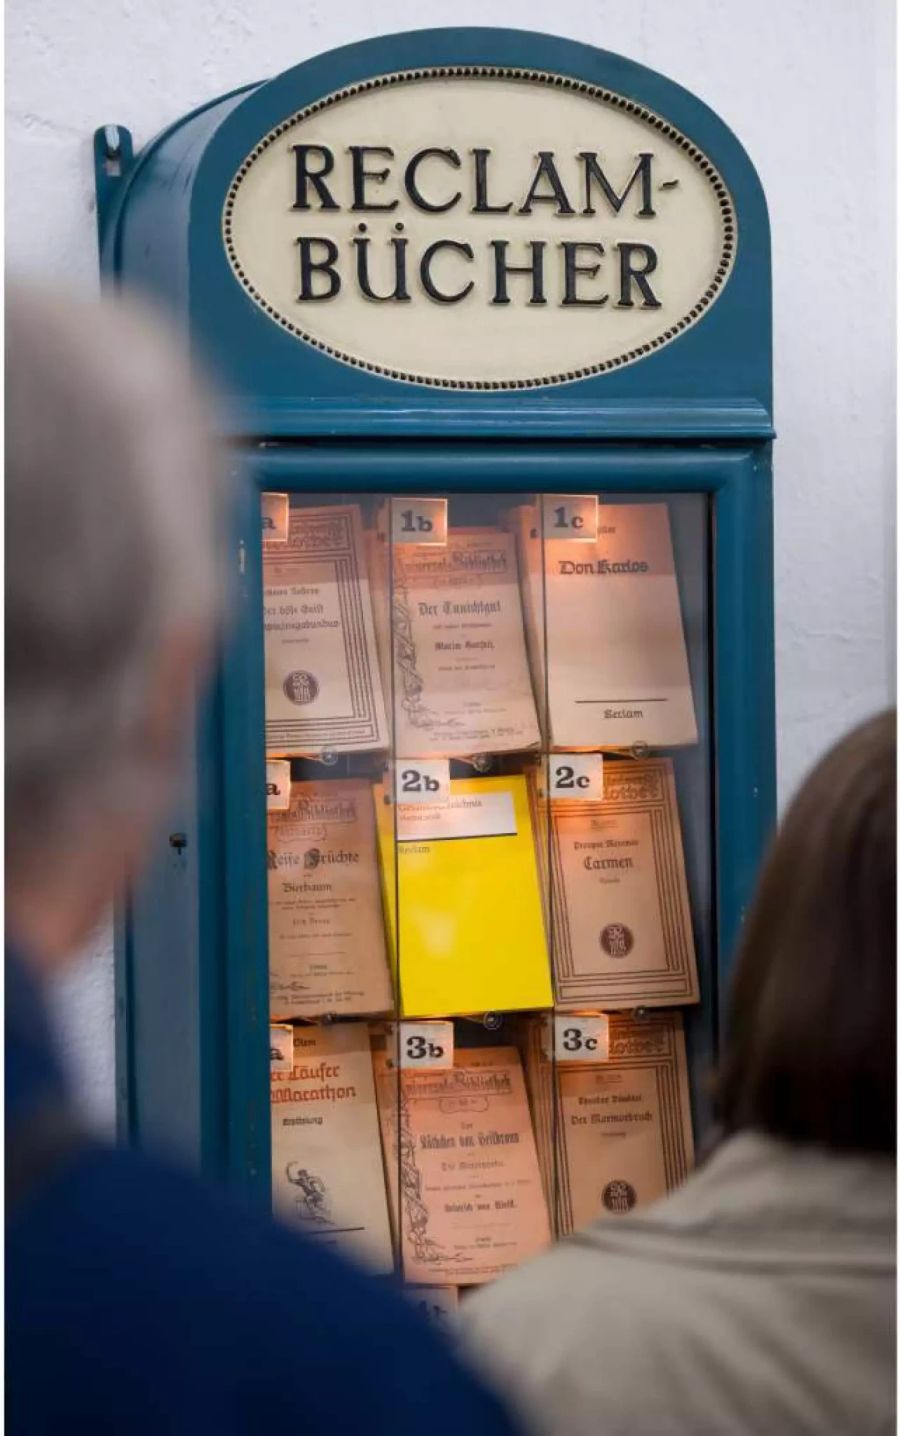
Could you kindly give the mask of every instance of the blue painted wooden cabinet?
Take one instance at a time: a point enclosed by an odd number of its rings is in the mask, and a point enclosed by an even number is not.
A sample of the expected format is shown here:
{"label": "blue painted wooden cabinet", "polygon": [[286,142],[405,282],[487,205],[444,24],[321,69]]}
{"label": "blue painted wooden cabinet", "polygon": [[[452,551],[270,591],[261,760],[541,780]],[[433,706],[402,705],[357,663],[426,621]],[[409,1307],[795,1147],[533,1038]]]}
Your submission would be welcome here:
{"label": "blue painted wooden cabinet", "polygon": [[[695,1135],[710,1127],[704,1078],[715,1058],[728,968],[774,813],[771,315],[769,236],[763,192],[746,154],[722,121],[678,85],[621,57],[549,36],[494,29],[445,29],[378,38],[324,55],[200,107],[134,154],[128,130],[110,125],[95,136],[101,263],[107,285],[148,292],[172,314],[221,387],[220,421],[241,483],[229,558],[236,601],[212,691],[199,697],[194,739],[169,826],[160,834],[151,871],[119,912],[117,942],[118,1095],[123,1138],[166,1143],[227,1181],[270,1201],[270,1071],[262,494],[286,495],[291,514],[348,504],[371,524],[384,500],[448,496],[450,529],[486,531],[514,506],[533,504],[536,540],[549,556],[554,496],[598,496],[599,516],[664,505],[696,727],[692,741],[609,738],[564,738],[562,718],[545,709],[540,741],[524,757],[546,769],[553,748],[605,751],[607,771],[660,755],[672,759],[700,999],[684,1007]],[[354,754],[313,752],[302,744],[275,748],[292,756],[295,780],[361,772]],[[486,760],[473,740],[473,754],[451,745],[452,776],[517,768],[501,741]],[[543,609],[544,688],[560,680],[549,606]],[[386,676],[384,700],[394,720],[408,701]],[[585,618],[583,666],[604,669]]]}

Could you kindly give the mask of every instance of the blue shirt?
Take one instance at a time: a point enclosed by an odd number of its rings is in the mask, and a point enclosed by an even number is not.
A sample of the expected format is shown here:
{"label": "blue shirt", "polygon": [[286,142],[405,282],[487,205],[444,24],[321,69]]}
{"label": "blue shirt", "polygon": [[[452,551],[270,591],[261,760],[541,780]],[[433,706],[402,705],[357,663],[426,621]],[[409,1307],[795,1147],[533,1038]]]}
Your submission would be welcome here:
{"label": "blue shirt", "polygon": [[[484,1390],[402,1296],[191,1176],[128,1150],[89,1144],[75,1152],[7,1214],[6,1269],[7,1431],[11,1433],[76,1433],[168,1436],[243,1433],[259,1436],[299,1436],[389,1433],[393,1436],[512,1436],[514,1429],[496,1398]],[[40,997],[23,963],[7,954],[6,1113],[8,1147],[19,1125],[42,1103],[65,1100],[63,1083],[51,1053]]]}

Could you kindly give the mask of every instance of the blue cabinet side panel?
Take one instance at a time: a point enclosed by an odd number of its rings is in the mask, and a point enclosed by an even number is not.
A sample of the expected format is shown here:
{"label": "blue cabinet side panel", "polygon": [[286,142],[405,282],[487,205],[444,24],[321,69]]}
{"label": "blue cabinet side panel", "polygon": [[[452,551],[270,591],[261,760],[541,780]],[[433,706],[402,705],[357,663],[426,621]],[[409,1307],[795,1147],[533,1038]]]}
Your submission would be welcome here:
{"label": "blue cabinet side panel", "polygon": [[119,1124],[133,1141],[162,1149],[191,1163],[198,1159],[201,1124],[202,1085],[199,1061],[199,970],[200,938],[196,897],[199,848],[194,796],[196,751],[192,745],[185,759],[177,797],[168,819],[153,840],[148,868],[129,896],[125,922],[118,924],[117,1015],[126,1021],[128,1053],[119,1052]]}
{"label": "blue cabinet side panel", "polygon": [[255,486],[248,468],[241,468],[242,492],[238,528],[232,539],[230,558],[234,572],[234,602],[231,633],[224,653],[221,679],[223,706],[222,767],[224,820],[223,839],[224,909],[228,936],[218,959],[227,964],[228,984],[224,1021],[228,1060],[228,1172],[230,1181],[267,1201],[270,1175],[269,1016],[267,894],[261,524]]}
{"label": "blue cabinet side panel", "polygon": [[767,445],[754,452],[729,483],[717,493],[714,514],[716,774],[716,827],[718,835],[718,883],[720,916],[719,977],[721,1002],[727,1003],[728,978],[762,857],[775,829],[776,810],[774,628],[771,451]]}

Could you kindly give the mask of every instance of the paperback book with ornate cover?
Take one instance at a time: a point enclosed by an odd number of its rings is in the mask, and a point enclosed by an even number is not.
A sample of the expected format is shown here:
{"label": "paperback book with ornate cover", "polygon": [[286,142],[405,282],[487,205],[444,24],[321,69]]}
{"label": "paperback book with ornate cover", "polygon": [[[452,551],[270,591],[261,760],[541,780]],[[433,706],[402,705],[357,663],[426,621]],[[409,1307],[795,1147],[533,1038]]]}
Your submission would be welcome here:
{"label": "paperback book with ornate cover", "polygon": [[371,783],[356,778],[291,783],[289,809],[268,815],[268,882],[271,1015],[310,1018],[325,1015],[381,1014],[392,1010],[393,1002],[379,884],[375,818]]}
{"label": "paperback book with ornate cover", "polygon": [[388,1054],[375,1052],[380,1115],[395,1226],[399,1233],[404,1277],[413,1283],[469,1286],[487,1281],[539,1251],[551,1238],[520,1054],[514,1047],[456,1050],[452,1069],[423,1072],[392,1070]]}
{"label": "paperback book with ornate cover", "polygon": [[451,756],[519,751],[539,746],[540,736],[526,653],[514,536],[498,528],[451,530],[446,545],[432,548],[400,544],[393,548],[394,691],[397,754],[402,757]]}
{"label": "paperback book with ornate cover", "polygon": [[[599,800],[550,800],[549,837],[552,879],[552,927],[557,1006],[564,1009],[597,1006],[606,1009],[689,1004],[699,999],[698,975],[673,767],[668,757],[643,760],[607,760],[604,766],[604,797]],[[545,820],[541,820],[537,830],[545,840]]]}
{"label": "paperback book with ornate cover", "polygon": [[549,1191],[557,1191],[557,1211],[561,1233],[571,1232],[597,1218],[614,1217],[653,1202],[682,1183],[693,1166],[693,1143],[685,1045],[681,1013],[657,1012],[639,1020],[622,1014],[610,1016],[609,1059],[557,1063],[555,1070],[538,1024],[529,1030],[527,1066],[541,1165]]}
{"label": "paperback book with ornate cover", "polygon": [[266,749],[276,755],[337,753],[385,749],[387,745],[387,726],[373,620],[359,505],[349,504],[324,507],[290,509],[286,540],[270,537],[263,543]]}

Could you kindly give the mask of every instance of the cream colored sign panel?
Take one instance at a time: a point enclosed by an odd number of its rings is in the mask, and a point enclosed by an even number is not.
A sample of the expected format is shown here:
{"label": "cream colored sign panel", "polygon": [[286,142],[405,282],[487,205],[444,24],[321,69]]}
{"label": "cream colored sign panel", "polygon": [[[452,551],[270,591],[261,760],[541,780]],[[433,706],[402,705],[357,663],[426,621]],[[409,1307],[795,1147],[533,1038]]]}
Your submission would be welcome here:
{"label": "cream colored sign panel", "polygon": [[280,326],[338,359],[396,379],[474,389],[538,386],[584,377],[644,358],[699,320],[727,282],[737,246],[736,222],[729,194],[711,162],[668,122],[633,101],[578,81],[541,72],[468,67],[386,75],[340,91],[290,117],[260,141],[232,181],[223,216],[224,240],[234,274],[251,296]]}

